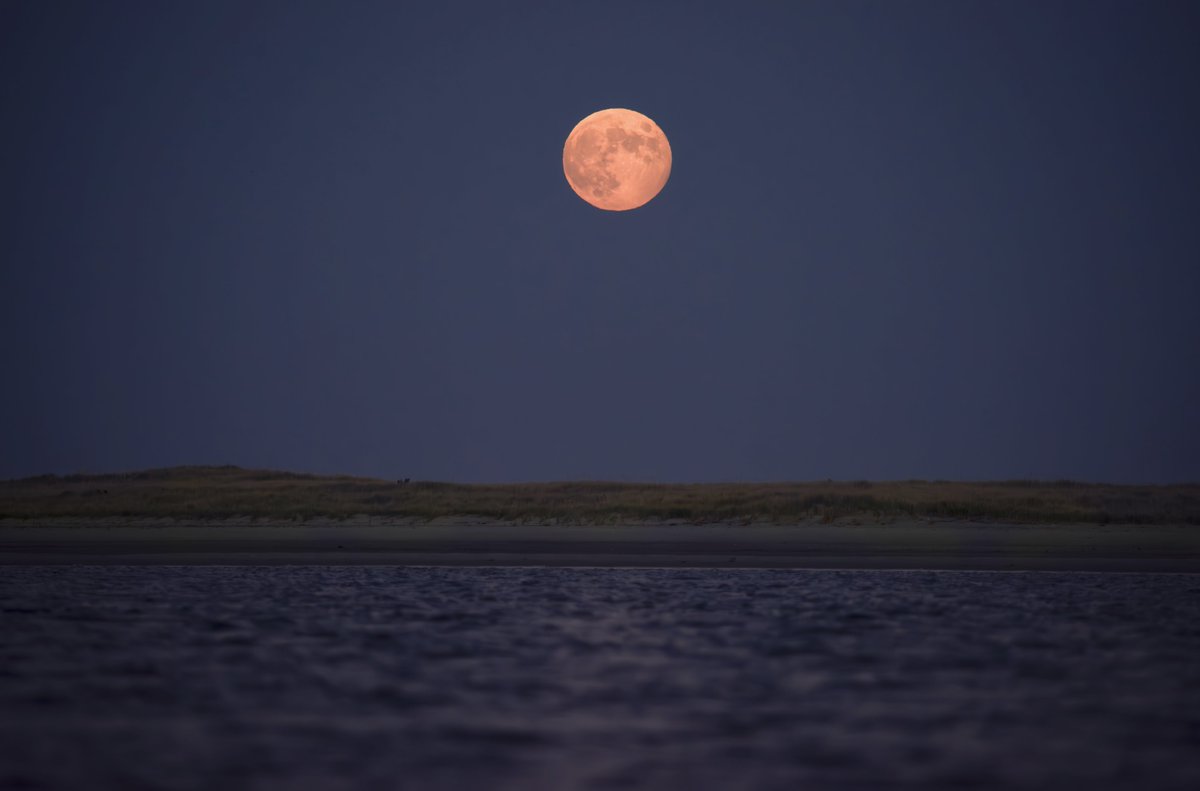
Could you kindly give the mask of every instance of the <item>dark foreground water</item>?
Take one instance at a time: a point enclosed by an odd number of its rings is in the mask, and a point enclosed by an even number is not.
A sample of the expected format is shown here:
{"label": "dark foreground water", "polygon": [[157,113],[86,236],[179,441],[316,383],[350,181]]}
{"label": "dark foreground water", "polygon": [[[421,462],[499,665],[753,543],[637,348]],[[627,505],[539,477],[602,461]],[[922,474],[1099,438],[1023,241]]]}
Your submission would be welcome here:
{"label": "dark foreground water", "polygon": [[793,789],[799,787],[1200,788],[1200,576],[1179,575],[850,571],[459,569],[316,567],[9,567],[0,571],[0,777],[1,788],[534,788]]}

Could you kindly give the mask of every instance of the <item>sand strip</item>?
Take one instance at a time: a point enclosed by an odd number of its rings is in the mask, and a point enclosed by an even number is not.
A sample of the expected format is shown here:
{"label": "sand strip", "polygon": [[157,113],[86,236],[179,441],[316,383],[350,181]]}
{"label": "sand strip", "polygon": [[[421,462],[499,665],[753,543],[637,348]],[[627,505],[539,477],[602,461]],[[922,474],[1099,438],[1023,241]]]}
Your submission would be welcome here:
{"label": "sand strip", "polygon": [[426,525],[350,526],[240,525],[176,526],[157,524],[138,526],[0,526],[0,564],[183,564],[288,565],[292,564],[609,567],[830,568],[1137,571],[1200,572],[1200,530],[1193,526],[1039,525],[904,522],[850,525],[686,525],[546,526],[450,522]]}

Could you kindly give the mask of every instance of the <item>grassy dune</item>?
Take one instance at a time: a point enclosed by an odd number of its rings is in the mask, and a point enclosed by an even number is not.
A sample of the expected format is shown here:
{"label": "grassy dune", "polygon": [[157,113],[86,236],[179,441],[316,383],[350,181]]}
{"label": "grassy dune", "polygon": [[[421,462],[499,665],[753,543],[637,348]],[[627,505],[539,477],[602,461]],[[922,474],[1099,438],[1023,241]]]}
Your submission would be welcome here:
{"label": "grassy dune", "polygon": [[914,518],[950,518],[1042,523],[1062,522],[1200,524],[1200,485],[1124,486],[1057,481],[951,482],[938,481],[765,483],[761,484],[653,484],[586,482],[473,485],[418,481],[410,483],[344,476],[324,476],[224,467],[178,467],[121,474],[45,476],[0,482],[0,518],[119,517],[210,519],[238,517],[294,520],[321,517],[340,519],[360,515],[429,519],[452,516],[478,516],[514,521],[550,521],[566,523],[610,523],[615,521],[674,519],[699,522],[752,520],[782,522],[849,517],[873,519]]}

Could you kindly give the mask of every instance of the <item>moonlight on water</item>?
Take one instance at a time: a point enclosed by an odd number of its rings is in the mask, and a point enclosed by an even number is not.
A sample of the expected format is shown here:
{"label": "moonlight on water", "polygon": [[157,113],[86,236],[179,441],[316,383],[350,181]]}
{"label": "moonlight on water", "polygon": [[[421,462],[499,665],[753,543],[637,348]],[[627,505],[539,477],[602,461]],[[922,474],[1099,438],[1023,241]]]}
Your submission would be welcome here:
{"label": "moonlight on water", "polygon": [[672,157],[670,146],[665,134],[653,120],[633,110],[615,108],[595,112],[578,123],[567,138],[563,152],[563,167],[567,181],[579,197],[598,208],[610,211],[624,211],[637,208],[652,200],[662,189],[670,176]]}

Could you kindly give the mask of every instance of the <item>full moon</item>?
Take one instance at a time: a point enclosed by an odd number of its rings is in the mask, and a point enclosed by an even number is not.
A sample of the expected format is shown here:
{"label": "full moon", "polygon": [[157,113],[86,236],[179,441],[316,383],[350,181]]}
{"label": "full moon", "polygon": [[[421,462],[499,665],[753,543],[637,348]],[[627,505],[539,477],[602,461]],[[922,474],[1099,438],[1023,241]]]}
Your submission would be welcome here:
{"label": "full moon", "polygon": [[647,203],[659,193],[669,178],[672,161],[671,149],[666,136],[654,121],[638,112],[626,109],[615,108],[598,111],[586,117],[577,124],[566,140],[563,152],[563,168],[567,181],[578,196],[597,208],[612,211],[624,211],[637,208]]}

